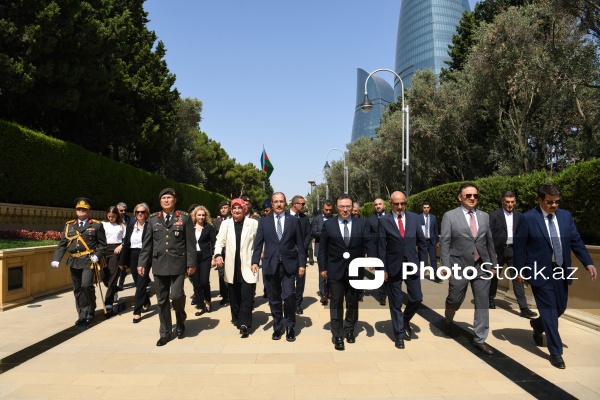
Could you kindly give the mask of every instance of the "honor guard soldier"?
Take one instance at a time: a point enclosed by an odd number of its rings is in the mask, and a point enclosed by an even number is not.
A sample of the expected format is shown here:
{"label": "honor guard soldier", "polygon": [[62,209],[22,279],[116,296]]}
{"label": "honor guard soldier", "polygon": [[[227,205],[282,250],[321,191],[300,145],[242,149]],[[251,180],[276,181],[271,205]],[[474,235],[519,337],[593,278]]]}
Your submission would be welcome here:
{"label": "honor guard soldier", "polygon": [[89,323],[94,316],[96,301],[94,282],[94,266],[104,254],[106,249],[106,240],[104,228],[100,221],[90,218],[92,205],[89,199],[81,197],[75,200],[75,206],[77,218],[66,223],[63,234],[51,263],[52,267],[57,268],[66,251],[70,254],[66,264],[70,267],[71,276],[78,315],[78,319],[75,324],[80,325]]}
{"label": "honor guard soldier", "polygon": [[194,225],[187,212],[175,210],[176,198],[175,190],[171,188],[164,188],[159,195],[159,200],[162,211],[152,214],[148,221],[149,225],[143,240],[142,248],[139,258],[138,274],[145,276],[147,265],[152,265],[159,311],[160,329],[160,337],[156,346],[163,346],[171,339],[172,321],[169,300],[169,293],[176,317],[176,333],[178,338],[183,338],[185,331],[185,321],[187,316],[185,310],[185,301],[186,297],[183,289],[185,274],[192,275],[196,269],[196,241]]}

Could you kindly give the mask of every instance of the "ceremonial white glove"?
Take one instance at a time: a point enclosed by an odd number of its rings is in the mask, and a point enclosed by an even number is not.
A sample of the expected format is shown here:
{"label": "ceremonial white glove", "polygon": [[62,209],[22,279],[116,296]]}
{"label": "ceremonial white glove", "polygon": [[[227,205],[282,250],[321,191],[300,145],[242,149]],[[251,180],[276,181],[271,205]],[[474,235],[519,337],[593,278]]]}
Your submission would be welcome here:
{"label": "ceremonial white glove", "polygon": [[59,262],[57,261],[52,261],[51,263],[51,267],[56,268],[60,267],[59,266]]}
{"label": "ceremonial white glove", "polygon": [[97,263],[99,259],[98,258],[96,255],[92,255],[90,258],[93,263]]}

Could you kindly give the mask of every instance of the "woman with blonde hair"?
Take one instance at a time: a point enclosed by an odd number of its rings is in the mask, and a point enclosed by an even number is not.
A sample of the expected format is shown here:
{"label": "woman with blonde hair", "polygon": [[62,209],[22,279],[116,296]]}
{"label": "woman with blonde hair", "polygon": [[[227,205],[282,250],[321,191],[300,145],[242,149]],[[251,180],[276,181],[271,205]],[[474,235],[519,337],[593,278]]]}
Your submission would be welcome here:
{"label": "woman with blonde hair", "polygon": [[[149,209],[147,203],[140,203],[134,207],[134,215],[127,227],[119,264],[121,269],[130,268],[132,277],[136,288],[135,297],[135,302],[133,314],[133,323],[139,323],[141,320],[141,313],[147,311],[151,303],[147,287],[150,281],[148,271],[141,277],[137,271],[139,255],[142,247],[143,239],[145,233],[148,226]],[[152,267],[149,264],[147,268]],[[149,262],[152,262],[150,257]]]}
{"label": "woman with blonde hair", "polygon": [[216,237],[216,232],[211,223],[212,221],[209,211],[204,206],[200,205],[195,208],[191,214],[194,225],[196,241],[197,271],[191,276],[194,289],[194,295],[196,302],[196,308],[198,311],[194,314],[197,316],[211,311],[211,305],[210,272],[212,264],[212,258]]}

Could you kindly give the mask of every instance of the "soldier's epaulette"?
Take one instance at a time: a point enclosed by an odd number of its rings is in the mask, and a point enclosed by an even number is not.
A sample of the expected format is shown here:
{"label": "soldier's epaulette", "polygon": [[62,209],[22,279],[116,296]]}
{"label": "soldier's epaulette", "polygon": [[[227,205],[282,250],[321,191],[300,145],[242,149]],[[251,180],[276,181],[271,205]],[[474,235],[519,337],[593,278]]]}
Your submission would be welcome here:
{"label": "soldier's epaulette", "polygon": [[73,219],[68,221],[67,220],[66,225],[68,225],[75,222],[77,220]]}
{"label": "soldier's epaulette", "polygon": [[181,214],[181,215],[188,216],[189,216],[189,213],[188,213],[184,211],[177,210],[177,212]]}
{"label": "soldier's epaulette", "polygon": [[151,217],[156,217],[159,213],[160,212],[156,212],[152,214],[148,217],[150,218]]}
{"label": "soldier's epaulette", "polygon": [[92,219],[92,222],[97,224],[101,224],[101,221],[100,220]]}

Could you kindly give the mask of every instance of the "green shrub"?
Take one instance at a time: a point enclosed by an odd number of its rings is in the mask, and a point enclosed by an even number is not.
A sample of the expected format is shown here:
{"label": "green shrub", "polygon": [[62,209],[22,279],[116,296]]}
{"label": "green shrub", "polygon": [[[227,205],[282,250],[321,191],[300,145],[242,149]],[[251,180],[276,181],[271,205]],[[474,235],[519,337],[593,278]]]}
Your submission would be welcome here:
{"label": "green shrub", "polygon": [[147,202],[153,212],[159,208],[158,194],[164,187],[173,187],[177,194],[177,209],[186,210],[193,203],[203,204],[212,212],[218,212],[218,205],[225,197],[190,185],[178,183],[88,151],[79,146],[53,138],[44,135],[5,121],[0,121],[0,141],[3,147],[0,159],[0,202],[73,208],[75,198],[82,196],[90,198],[94,204],[94,209],[104,210],[120,201],[127,203],[131,210],[136,203]]}

